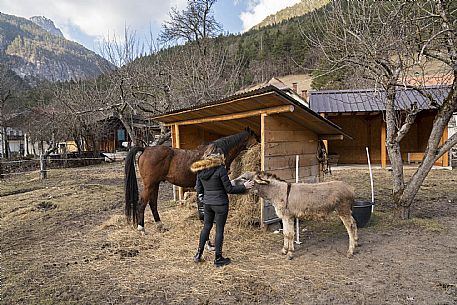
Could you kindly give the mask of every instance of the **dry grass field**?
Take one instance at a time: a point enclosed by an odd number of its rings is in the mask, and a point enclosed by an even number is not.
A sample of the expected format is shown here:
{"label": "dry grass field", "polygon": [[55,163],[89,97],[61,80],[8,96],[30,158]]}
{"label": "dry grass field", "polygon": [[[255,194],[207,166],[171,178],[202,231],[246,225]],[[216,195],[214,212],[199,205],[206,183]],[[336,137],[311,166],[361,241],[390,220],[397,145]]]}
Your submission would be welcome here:
{"label": "dry grass field", "polygon": [[[13,176],[0,181],[1,253],[1,304],[8,304],[457,304],[457,171],[433,170],[422,187],[413,210],[413,219],[402,222],[393,217],[388,171],[378,170],[374,172],[377,205],[369,226],[358,231],[361,245],[358,253],[351,259],[346,258],[347,235],[342,224],[335,217],[323,222],[306,221],[301,223],[301,245],[297,246],[296,257],[290,261],[280,254],[282,236],[256,228],[236,227],[229,217],[223,253],[232,258],[233,264],[222,268],[215,268],[212,263],[212,253],[205,253],[206,262],[197,265],[192,261],[201,224],[194,209],[171,202],[171,186],[166,184],[161,187],[159,211],[168,231],[161,233],[156,230],[148,207],[146,221],[146,235],[141,235],[126,223],[123,214],[123,163],[116,163],[82,168],[50,170],[47,181],[39,181],[37,173]],[[366,169],[335,171],[331,179],[343,180],[355,186],[358,198],[370,198],[369,176]]]}

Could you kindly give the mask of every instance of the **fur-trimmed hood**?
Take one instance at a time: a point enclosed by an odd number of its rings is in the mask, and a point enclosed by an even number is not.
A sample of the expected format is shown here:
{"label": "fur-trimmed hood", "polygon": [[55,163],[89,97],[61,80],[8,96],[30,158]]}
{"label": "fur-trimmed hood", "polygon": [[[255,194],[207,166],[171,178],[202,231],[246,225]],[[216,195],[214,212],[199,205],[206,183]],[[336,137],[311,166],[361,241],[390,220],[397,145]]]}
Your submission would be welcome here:
{"label": "fur-trimmed hood", "polygon": [[205,159],[204,159],[194,162],[191,166],[191,171],[195,173],[203,170],[208,169],[214,168],[225,164],[224,156],[220,155],[212,155]]}

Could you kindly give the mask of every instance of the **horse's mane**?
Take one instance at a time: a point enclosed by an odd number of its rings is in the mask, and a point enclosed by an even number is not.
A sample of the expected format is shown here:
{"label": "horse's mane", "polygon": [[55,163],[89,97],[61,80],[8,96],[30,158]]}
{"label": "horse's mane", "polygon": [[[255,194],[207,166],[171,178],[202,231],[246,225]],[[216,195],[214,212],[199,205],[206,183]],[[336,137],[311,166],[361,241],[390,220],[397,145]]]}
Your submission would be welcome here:
{"label": "horse's mane", "polygon": [[245,138],[250,135],[250,131],[242,131],[240,133],[224,137],[223,137],[212,142],[209,144],[214,144],[218,147],[222,149],[224,152],[224,154],[228,154],[229,150],[237,144],[238,144]]}

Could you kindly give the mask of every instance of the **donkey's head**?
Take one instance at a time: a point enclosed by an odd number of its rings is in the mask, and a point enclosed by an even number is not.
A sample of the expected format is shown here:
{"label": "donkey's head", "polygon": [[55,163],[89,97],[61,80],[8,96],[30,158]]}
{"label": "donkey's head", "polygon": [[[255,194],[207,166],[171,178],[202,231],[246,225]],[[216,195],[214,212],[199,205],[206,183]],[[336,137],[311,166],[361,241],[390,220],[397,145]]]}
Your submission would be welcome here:
{"label": "donkey's head", "polygon": [[264,172],[257,172],[252,176],[252,180],[255,182],[253,188],[254,192],[258,194],[262,198],[271,201],[276,208],[284,208],[287,202],[288,192],[288,186],[289,184],[285,181],[272,174]]}

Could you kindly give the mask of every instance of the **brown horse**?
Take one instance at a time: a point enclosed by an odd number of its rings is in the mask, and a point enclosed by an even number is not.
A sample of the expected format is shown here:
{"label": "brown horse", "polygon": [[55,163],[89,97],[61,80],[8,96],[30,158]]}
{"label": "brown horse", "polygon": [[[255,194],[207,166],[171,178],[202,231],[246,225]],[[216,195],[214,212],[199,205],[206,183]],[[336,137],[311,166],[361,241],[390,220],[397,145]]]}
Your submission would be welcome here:
{"label": "brown horse", "polygon": [[[137,226],[140,231],[144,232],[144,213],[147,203],[150,206],[154,220],[159,230],[162,232],[163,228],[157,208],[157,204],[159,185],[161,181],[167,181],[175,185],[183,187],[194,187],[196,182],[196,174],[190,171],[191,164],[201,158],[204,152],[209,145],[215,145],[223,150],[226,158],[226,167],[229,168],[231,163],[241,151],[260,141],[258,136],[248,128],[244,131],[236,134],[218,139],[206,145],[203,145],[194,150],[175,149],[167,146],[139,147],[132,148],[127,155],[125,161],[125,214],[129,222],[133,222]],[[139,194],[135,170],[135,157],[138,152],[142,152],[138,160],[139,170],[144,186],[138,205]]]}

